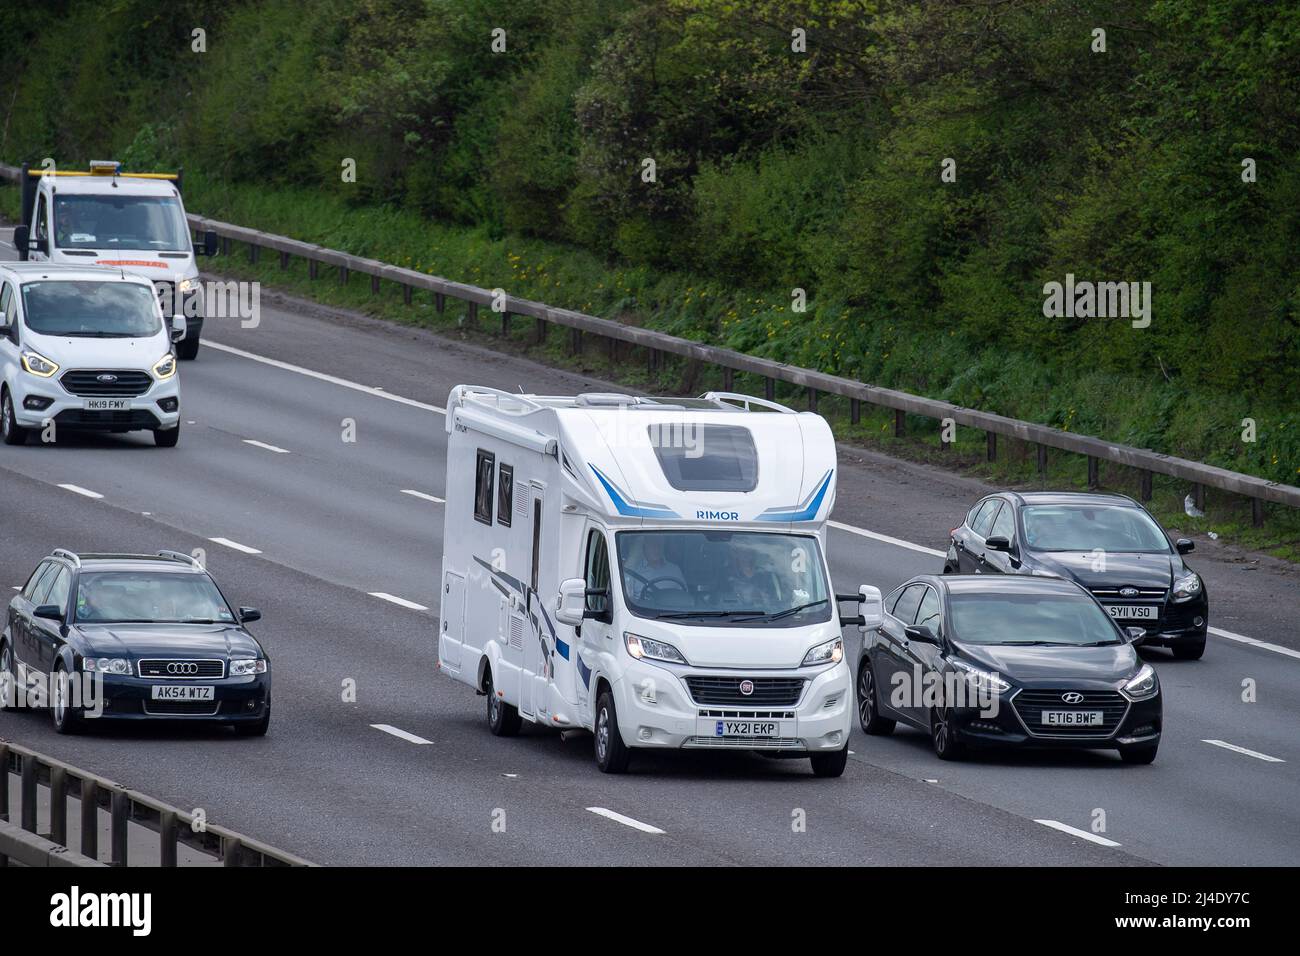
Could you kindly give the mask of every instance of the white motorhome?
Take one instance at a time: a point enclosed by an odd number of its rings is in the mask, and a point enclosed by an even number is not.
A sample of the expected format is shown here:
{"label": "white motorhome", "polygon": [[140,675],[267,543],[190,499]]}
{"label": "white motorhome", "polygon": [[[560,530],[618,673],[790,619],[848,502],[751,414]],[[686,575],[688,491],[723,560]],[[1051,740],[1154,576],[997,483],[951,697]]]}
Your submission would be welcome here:
{"label": "white motorhome", "polygon": [[196,256],[216,254],[216,232],[205,232],[201,246],[194,246],[181,197],[181,173],[125,173],[116,161],[95,161],[87,172],[22,168],[22,223],[14,232],[14,244],[20,259],[83,268],[94,266],[118,268],[146,277],[154,284],[167,316],[184,315],[187,333],[175,346],[179,359],[195,359],[199,349],[205,309]]}
{"label": "white motorhome", "polygon": [[842,624],[879,623],[879,591],[865,586],[852,596],[874,620],[841,620],[826,561],[826,522],[835,498],[836,453],[830,429],[822,417],[743,395],[713,392],[694,399],[649,399],[609,393],[547,398],[464,385],[453,388],[446,408],[448,443],[439,666],[486,696],[489,728],[496,735],[516,734],[523,722],[593,732],[597,764],[604,772],[623,772],[634,749],[730,748],[809,758],[818,776],[843,773],[853,713],[852,683],[840,633]]}

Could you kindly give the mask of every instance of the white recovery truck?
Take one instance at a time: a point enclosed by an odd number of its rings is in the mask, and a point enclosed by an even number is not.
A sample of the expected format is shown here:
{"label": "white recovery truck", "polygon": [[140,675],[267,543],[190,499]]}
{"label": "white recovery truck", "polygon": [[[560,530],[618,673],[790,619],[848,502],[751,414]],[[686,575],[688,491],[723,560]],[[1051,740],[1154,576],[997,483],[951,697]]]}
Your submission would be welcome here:
{"label": "white recovery truck", "polygon": [[[744,395],[717,392],[690,399],[648,399],[608,393],[549,398],[464,385],[453,388],[446,407],[448,441],[439,656],[440,670],[486,694],[489,729],[496,735],[514,735],[525,720],[553,728],[592,731],[597,764],[603,772],[623,772],[636,749],[726,748],[810,759],[816,775],[839,776],[845,767],[854,706],[851,676],[840,627],[878,625],[881,601],[876,587],[838,598],[831,587],[825,549],[826,523],[835,498],[836,453],[830,429],[822,417]],[[854,601],[854,617],[840,618],[838,601]]]}
{"label": "white recovery truck", "polygon": [[116,161],[94,161],[88,171],[68,171],[22,166],[22,221],[13,234],[19,259],[80,267],[116,267],[152,280],[168,319],[176,315],[185,316],[185,336],[175,345],[179,359],[195,359],[199,350],[205,303],[195,256],[216,254],[216,232],[205,231],[203,245],[194,247],[181,196],[182,174],[178,173],[123,173]]}

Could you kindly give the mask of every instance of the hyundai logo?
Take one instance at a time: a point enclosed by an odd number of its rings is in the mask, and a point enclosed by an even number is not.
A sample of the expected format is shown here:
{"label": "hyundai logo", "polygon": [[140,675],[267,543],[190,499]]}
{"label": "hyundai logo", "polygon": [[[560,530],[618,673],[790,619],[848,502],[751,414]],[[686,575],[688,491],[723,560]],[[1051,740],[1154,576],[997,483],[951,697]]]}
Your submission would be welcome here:
{"label": "hyundai logo", "polygon": [[754,683],[750,680],[746,679],[741,681],[739,685],[739,690],[742,695],[747,696],[751,696],[754,690]]}
{"label": "hyundai logo", "polygon": [[174,676],[191,675],[197,675],[199,668],[197,663],[175,662],[169,662],[166,667],[167,673]]}
{"label": "hyundai logo", "polygon": [[96,377],[97,381],[104,384],[112,384],[118,382],[118,376],[114,374],[109,374],[101,374]]}
{"label": "hyundai logo", "polygon": [[1077,692],[1068,692],[1061,695],[1061,699],[1066,703],[1071,704],[1081,704],[1084,700],[1084,695]]}
{"label": "hyundai logo", "polygon": [[1119,594],[1124,597],[1136,597],[1139,593],[1138,589],[1133,587],[1124,587],[1120,589]]}

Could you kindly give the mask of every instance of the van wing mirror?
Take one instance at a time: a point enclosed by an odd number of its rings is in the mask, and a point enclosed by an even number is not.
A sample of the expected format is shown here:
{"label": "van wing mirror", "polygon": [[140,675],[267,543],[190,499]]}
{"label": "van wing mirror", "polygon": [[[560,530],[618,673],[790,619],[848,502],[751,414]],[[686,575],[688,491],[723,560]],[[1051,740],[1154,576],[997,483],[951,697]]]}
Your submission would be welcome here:
{"label": "van wing mirror", "polygon": [[863,630],[872,630],[879,627],[883,624],[883,599],[879,588],[868,585],[862,585],[859,589],[859,595],[861,618],[859,625]]}
{"label": "van wing mirror", "polygon": [[205,230],[202,234],[202,241],[200,245],[196,246],[195,251],[196,255],[203,255],[211,258],[217,254],[218,244],[218,238],[216,232],[212,230]]}
{"label": "van wing mirror", "polygon": [[171,322],[171,341],[178,342],[184,339],[187,334],[187,321],[184,315],[173,315]]}
{"label": "van wing mirror", "polygon": [[571,578],[561,582],[555,609],[555,617],[562,623],[572,627],[580,627],[585,615],[586,603],[586,581],[581,578]]}
{"label": "van wing mirror", "polygon": [[18,254],[20,260],[27,261],[30,248],[30,230],[28,225],[20,225],[14,228],[13,239],[13,244]]}

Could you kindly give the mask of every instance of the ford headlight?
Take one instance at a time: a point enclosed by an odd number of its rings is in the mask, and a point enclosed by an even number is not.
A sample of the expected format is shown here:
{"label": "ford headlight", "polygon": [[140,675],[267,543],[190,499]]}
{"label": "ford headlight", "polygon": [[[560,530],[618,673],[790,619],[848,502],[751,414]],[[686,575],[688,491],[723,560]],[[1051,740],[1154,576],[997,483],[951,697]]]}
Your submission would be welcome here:
{"label": "ford headlight", "polygon": [[1133,700],[1144,700],[1152,697],[1158,692],[1158,681],[1155,670],[1150,664],[1143,664],[1135,676],[1123,685],[1123,690],[1126,696]]}
{"label": "ford headlight", "polygon": [[265,659],[259,658],[255,659],[234,659],[229,662],[229,672],[231,677],[251,676],[266,673],[267,663]]}
{"label": "ford headlight", "polygon": [[634,658],[679,664],[687,664],[685,657],[671,644],[640,636],[629,632],[624,633],[625,644],[629,654]]}
{"label": "ford headlight", "polygon": [[1000,693],[1010,690],[1012,685],[995,672],[983,670],[964,661],[950,658],[950,663],[962,673],[970,683],[978,689],[996,693]]}
{"label": "ford headlight", "polygon": [[21,356],[22,367],[29,373],[45,378],[49,378],[59,370],[60,366],[37,352],[30,350],[25,350]]}
{"label": "ford headlight", "polygon": [[837,637],[813,647],[808,651],[803,659],[801,666],[812,666],[840,662],[843,658],[843,638]]}
{"label": "ford headlight", "polygon": [[1172,595],[1175,602],[1187,601],[1201,594],[1203,586],[1200,577],[1195,573],[1189,572],[1176,580],[1173,585]]}
{"label": "ford headlight", "polygon": [[174,375],[176,371],[176,357],[174,353],[168,352],[161,357],[152,367],[155,376],[160,380],[164,380],[168,379]]}
{"label": "ford headlight", "polygon": [[133,672],[132,664],[127,658],[85,658],[84,663],[84,671],[110,675],[131,676]]}
{"label": "ford headlight", "polygon": [[197,290],[201,287],[201,282],[199,277],[195,277],[185,278],[180,280],[177,286],[178,290],[182,293],[186,293]]}

